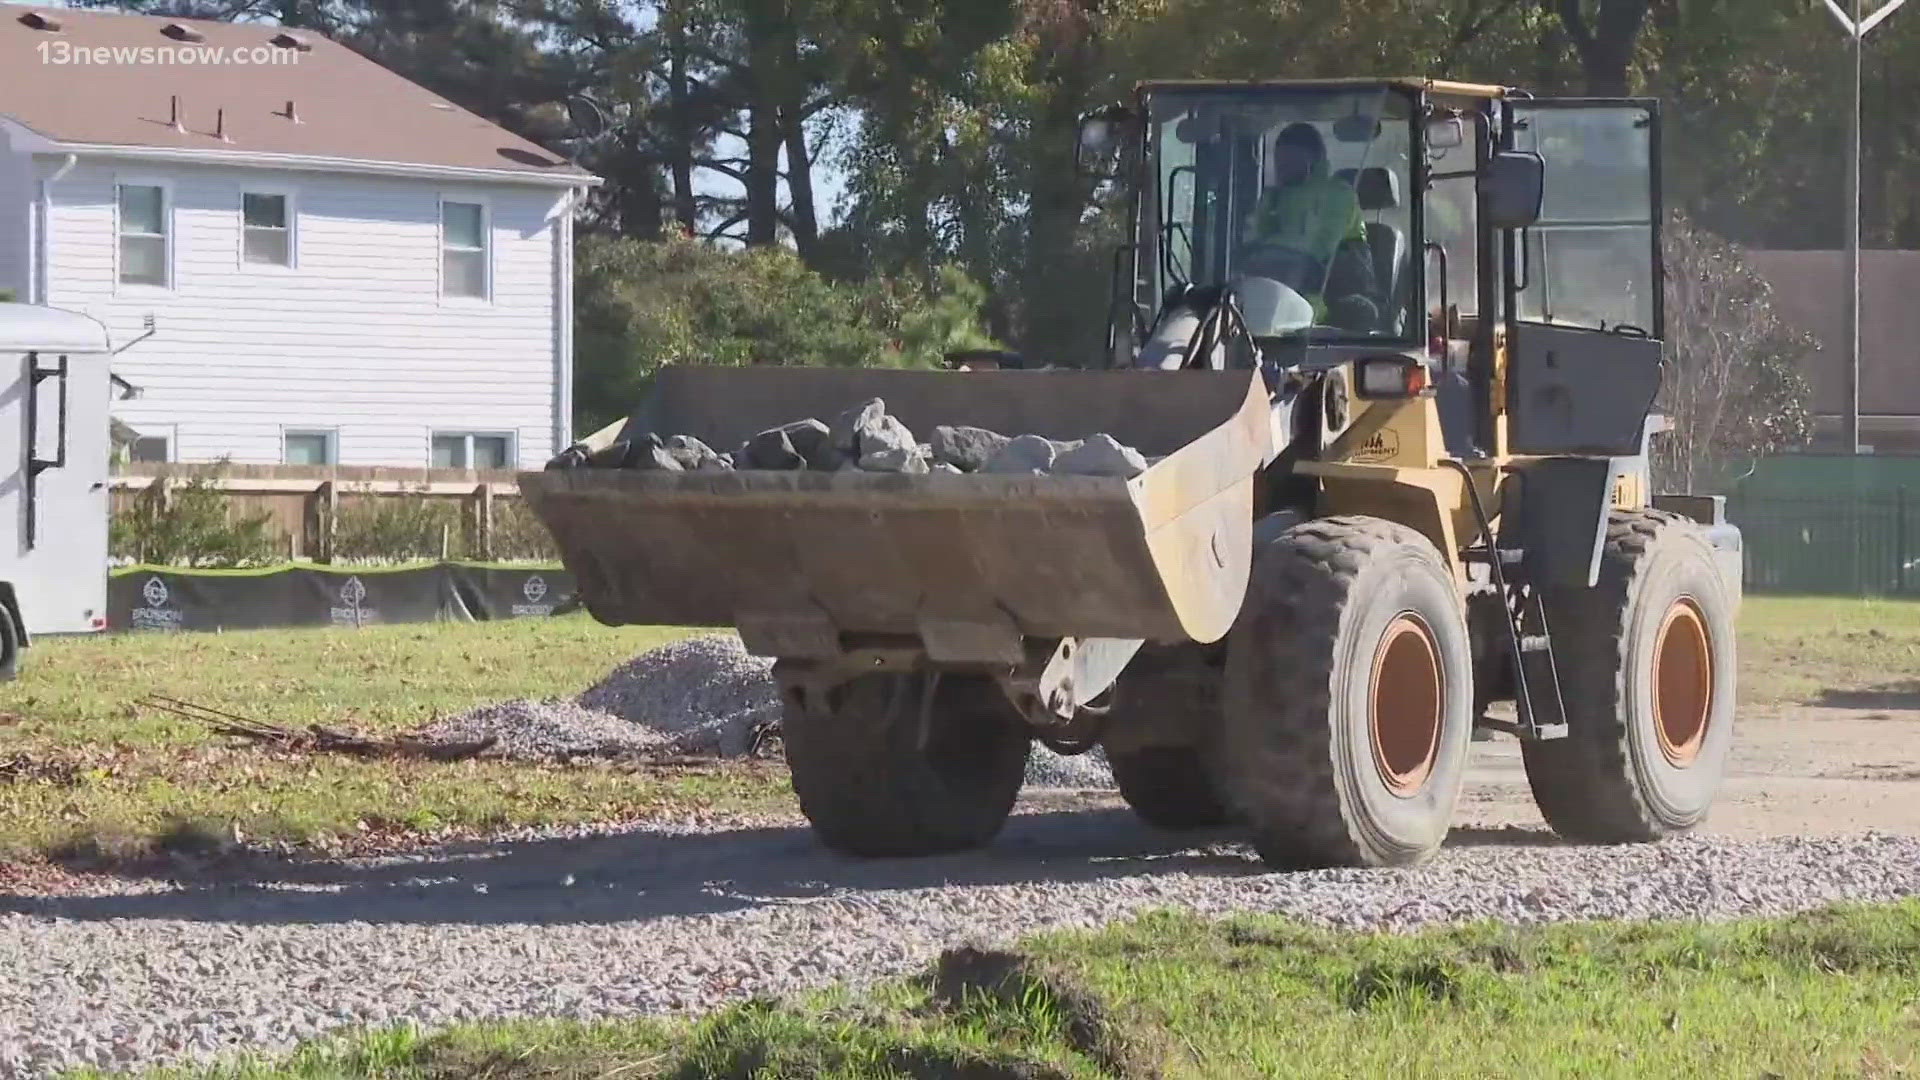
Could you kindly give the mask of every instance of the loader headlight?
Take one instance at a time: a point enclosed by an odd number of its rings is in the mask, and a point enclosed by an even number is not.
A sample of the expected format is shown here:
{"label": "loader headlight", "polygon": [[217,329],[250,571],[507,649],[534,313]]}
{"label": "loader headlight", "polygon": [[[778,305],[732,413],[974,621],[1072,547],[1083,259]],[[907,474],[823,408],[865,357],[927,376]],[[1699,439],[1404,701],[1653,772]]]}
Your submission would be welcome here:
{"label": "loader headlight", "polygon": [[1432,384],[1426,365],[1418,360],[1402,356],[1363,358],[1355,362],[1355,383],[1358,395],[1364,398],[1405,398],[1417,396],[1429,390]]}

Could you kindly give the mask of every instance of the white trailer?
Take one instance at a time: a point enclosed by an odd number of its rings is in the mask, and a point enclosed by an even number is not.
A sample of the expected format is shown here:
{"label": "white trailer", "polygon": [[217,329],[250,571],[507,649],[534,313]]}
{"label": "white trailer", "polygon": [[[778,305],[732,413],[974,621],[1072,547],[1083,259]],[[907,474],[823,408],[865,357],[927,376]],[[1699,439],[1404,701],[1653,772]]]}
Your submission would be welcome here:
{"label": "white trailer", "polygon": [[102,323],[78,313],[32,305],[0,303],[0,609],[0,679],[12,678],[33,635],[98,632],[106,627],[108,552],[109,384],[110,338]]}

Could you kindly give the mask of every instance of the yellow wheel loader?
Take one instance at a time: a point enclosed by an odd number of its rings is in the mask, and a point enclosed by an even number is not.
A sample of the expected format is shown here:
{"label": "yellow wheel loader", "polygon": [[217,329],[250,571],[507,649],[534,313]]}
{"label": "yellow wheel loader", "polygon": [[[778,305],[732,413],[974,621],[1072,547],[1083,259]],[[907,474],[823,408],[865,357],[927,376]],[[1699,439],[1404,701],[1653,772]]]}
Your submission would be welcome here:
{"label": "yellow wheel loader", "polygon": [[[1104,747],[1123,797],[1158,828],[1240,828],[1271,866],[1410,865],[1428,858],[1448,835],[1476,728],[1519,738],[1532,791],[1549,826],[1575,842],[1645,842],[1696,827],[1717,795],[1732,735],[1741,543],[1718,498],[1653,495],[1647,455],[1663,364],[1657,107],[1647,100],[1545,100],[1508,88],[1412,78],[1235,83],[1157,82],[1082,121],[1080,160],[1128,196],[1134,235],[1116,254],[1109,348],[1103,357],[1018,357],[943,371],[680,367],[661,371],[635,413],[519,481],[600,623],[736,627],[749,651],[772,658],[785,703],[783,738],[800,806],[827,846],[863,856],[925,855],[989,844],[1013,807],[1033,741],[1067,754]],[[1107,434],[1151,462],[1138,476],[783,470],[677,471],[579,467],[608,446],[657,432],[729,447],[800,417],[828,416],[874,397],[916,432],[953,424],[1069,441]]]}

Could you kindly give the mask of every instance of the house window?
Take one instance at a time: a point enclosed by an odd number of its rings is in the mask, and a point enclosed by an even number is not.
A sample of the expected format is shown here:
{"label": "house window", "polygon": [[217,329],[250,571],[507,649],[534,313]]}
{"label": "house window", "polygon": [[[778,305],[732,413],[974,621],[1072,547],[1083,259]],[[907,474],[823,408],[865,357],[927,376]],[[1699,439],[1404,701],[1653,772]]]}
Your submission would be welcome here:
{"label": "house window", "polygon": [[168,283],[166,192],[159,185],[118,185],[119,221],[119,281],[128,284],[139,284],[165,287]]}
{"label": "house window", "polygon": [[336,442],[334,433],[325,431],[286,431],[284,435],[284,463],[291,465],[331,465],[336,463]]}
{"label": "house window", "polygon": [[504,434],[464,433],[436,433],[432,439],[432,463],[435,468],[504,469],[511,467],[512,458],[512,437]]}
{"label": "house window", "polygon": [[164,463],[171,460],[170,439],[165,435],[142,435],[135,438],[129,446],[128,459],[134,463]]}
{"label": "house window", "polygon": [[484,207],[479,203],[442,202],[443,291],[445,295],[485,299],[487,293],[487,239]]}
{"label": "house window", "polygon": [[286,194],[243,193],[243,259],[246,263],[287,267],[292,265],[293,243],[289,200]]}

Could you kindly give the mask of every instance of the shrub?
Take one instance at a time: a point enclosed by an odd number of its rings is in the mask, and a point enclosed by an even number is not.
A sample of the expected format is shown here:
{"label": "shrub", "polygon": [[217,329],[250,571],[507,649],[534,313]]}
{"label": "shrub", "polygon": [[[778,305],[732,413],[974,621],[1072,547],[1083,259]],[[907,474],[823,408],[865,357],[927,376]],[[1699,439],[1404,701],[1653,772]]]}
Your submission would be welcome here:
{"label": "shrub", "polygon": [[460,504],[454,500],[433,498],[423,494],[377,495],[364,491],[360,494],[343,493],[338,502],[338,514],[333,531],[333,553],[336,561],[359,562],[398,562],[440,558],[444,546],[449,555],[457,555],[466,548],[466,531]]}
{"label": "shrub", "polygon": [[110,548],[113,556],[151,564],[219,568],[268,565],[277,562],[284,543],[270,528],[272,519],[270,513],[239,514],[216,481],[224,471],[225,461],[209,473],[196,474],[183,483],[141,494],[126,511],[115,514],[110,524]]}
{"label": "shrub", "polygon": [[1654,441],[1653,468],[1657,490],[1686,494],[1715,484],[1729,469],[1769,453],[1806,445],[1812,436],[1811,391],[1804,367],[1820,346],[1810,335],[1780,321],[1772,306],[1772,289],[1746,261],[1740,248],[1698,228],[1676,213],[1666,229],[1666,293],[1668,364],[1658,405],[1673,421],[1673,431]]}

